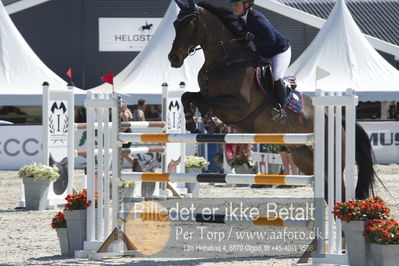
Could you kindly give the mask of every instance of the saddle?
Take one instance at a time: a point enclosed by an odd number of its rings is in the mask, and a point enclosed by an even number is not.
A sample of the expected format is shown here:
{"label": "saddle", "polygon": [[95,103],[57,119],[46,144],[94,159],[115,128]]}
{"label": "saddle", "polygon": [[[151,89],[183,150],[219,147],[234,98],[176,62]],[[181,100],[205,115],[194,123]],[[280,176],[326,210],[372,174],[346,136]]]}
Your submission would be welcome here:
{"label": "saddle", "polygon": [[[288,76],[283,78],[286,85],[286,93],[287,97],[285,107],[289,110],[295,113],[303,113],[303,94],[296,90],[297,85],[296,81],[296,77],[292,76]],[[273,77],[271,66],[270,64],[265,66],[261,66],[256,68],[256,79],[259,87],[263,93],[267,96],[271,94],[273,96],[275,95]]]}
{"label": "saddle", "polygon": [[[274,95],[274,86],[272,70],[270,63],[269,65],[261,66],[256,68],[256,76],[258,84],[261,90],[266,94],[268,94],[268,92],[272,92]],[[295,90],[297,86],[296,80],[296,76],[288,76],[284,77],[284,79],[285,84],[286,82],[287,95],[289,94],[291,90]]]}

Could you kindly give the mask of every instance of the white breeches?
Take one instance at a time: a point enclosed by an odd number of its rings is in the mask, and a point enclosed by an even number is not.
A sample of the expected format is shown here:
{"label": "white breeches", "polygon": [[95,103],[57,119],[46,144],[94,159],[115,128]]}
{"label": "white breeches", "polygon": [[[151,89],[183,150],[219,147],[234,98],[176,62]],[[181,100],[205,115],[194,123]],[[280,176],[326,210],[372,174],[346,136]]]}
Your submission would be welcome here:
{"label": "white breeches", "polygon": [[290,63],[291,59],[291,47],[289,47],[285,52],[278,54],[273,57],[272,58],[272,69],[274,81],[276,81],[284,77],[286,71]]}

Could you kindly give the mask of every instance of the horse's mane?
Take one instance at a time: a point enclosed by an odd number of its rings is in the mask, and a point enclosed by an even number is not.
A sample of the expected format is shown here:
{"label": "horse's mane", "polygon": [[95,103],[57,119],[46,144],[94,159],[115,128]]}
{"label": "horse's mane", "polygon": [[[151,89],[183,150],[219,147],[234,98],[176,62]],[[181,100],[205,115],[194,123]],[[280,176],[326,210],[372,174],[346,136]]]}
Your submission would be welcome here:
{"label": "horse's mane", "polygon": [[201,2],[197,4],[197,5],[205,9],[213,14],[218,17],[221,21],[231,32],[234,36],[234,37],[238,38],[243,36],[246,29],[245,25],[239,23],[238,16],[234,15],[231,11],[225,8],[214,6],[207,2]]}

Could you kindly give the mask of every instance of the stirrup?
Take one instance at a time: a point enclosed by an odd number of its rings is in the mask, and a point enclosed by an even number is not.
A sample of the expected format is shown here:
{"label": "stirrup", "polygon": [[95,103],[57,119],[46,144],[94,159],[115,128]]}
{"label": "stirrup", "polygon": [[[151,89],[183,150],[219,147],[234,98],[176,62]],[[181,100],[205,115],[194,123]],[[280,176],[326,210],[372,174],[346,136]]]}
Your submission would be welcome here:
{"label": "stirrup", "polygon": [[273,108],[273,110],[276,114],[273,115],[272,120],[275,121],[279,121],[284,119],[287,118],[287,114],[285,110],[281,105],[279,102],[277,106]]}

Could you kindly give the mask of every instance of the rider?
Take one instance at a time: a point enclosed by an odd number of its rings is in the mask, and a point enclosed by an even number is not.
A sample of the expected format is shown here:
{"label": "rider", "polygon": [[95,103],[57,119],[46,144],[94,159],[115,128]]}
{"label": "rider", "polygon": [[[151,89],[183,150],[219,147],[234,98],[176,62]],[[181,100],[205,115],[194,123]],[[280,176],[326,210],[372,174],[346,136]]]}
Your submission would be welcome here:
{"label": "rider", "polygon": [[233,13],[241,18],[246,25],[248,30],[246,33],[245,38],[249,43],[249,47],[254,45],[263,62],[270,58],[271,58],[274,83],[274,89],[277,101],[277,105],[274,109],[277,113],[275,119],[285,118],[287,115],[284,108],[286,97],[286,89],[283,80],[286,71],[290,63],[291,57],[291,48],[288,39],[274,28],[271,23],[263,14],[256,10],[252,9],[255,0],[230,0],[230,3],[232,3]]}

